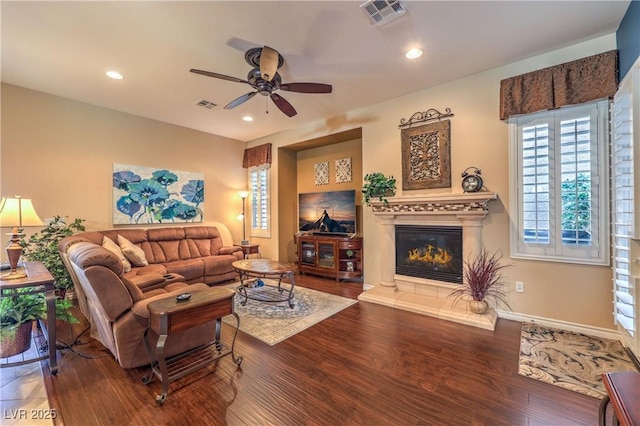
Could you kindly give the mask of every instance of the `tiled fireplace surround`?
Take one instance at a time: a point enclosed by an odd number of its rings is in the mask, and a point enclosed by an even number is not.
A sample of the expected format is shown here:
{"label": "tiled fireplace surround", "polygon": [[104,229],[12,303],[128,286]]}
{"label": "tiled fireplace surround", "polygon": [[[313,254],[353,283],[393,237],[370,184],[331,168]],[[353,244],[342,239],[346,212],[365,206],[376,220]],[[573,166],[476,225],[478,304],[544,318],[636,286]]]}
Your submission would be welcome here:
{"label": "tiled fireplace surround", "polygon": [[448,296],[456,284],[395,274],[395,225],[462,226],[463,250],[463,258],[468,260],[469,254],[478,254],[482,247],[482,234],[483,222],[488,213],[488,202],[497,198],[497,194],[493,192],[479,192],[477,193],[458,193],[436,194],[424,196],[404,196],[388,198],[388,205],[378,202],[372,204],[373,213],[380,221],[382,225],[383,239],[380,256],[381,262],[381,282],[371,289],[362,293],[358,299],[380,304],[473,326],[493,330],[497,319],[497,313],[492,309],[481,315],[471,313],[463,301],[453,306]]}

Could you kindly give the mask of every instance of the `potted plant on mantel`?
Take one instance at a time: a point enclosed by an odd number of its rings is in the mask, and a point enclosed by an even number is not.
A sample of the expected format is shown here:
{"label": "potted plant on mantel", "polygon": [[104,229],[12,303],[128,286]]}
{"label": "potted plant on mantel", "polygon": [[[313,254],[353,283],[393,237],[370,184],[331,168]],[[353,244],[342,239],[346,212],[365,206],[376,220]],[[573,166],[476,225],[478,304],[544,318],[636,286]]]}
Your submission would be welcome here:
{"label": "potted plant on mantel", "polygon": [[388,205],[388,201],[386,197],[391,197],[395,195],[396,191],[396,179],[392,176],[386,176],[380,172],[374,172],[376,173],[366,174],[364,178],[365,183],[362,189],[364,203],[368,206],[370,206],[373,199],[377,199],[387,205]]}
{"label": "potted plant on mantel", "polygon": [[503,305],[511,309],[507,301],[507,296],[502,279],[502,270],[508,266],[500,263],[502,255],[497,252],[490,254],[483,248],[479,254],[474,258],[465,260],[463,268],[463,283],[455,288],[449,295],[453,300],[453,307],[462,299],[468,300],[468,308],[474,313],[481,314],[485,312],[488,307],[488,301],[491,301],[494,306]]}

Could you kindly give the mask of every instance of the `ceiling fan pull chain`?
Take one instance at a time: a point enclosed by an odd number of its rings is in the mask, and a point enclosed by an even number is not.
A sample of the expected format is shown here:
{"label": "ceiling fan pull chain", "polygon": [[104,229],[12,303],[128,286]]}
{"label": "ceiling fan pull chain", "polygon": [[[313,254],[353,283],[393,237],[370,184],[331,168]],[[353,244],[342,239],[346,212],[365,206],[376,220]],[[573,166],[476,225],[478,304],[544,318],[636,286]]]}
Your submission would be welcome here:
{"label": "ceiling fan pull chain", "polygon": [[268,97],[265,97],[265,104],[266,114],[268,114],[269,113],[268,108]]}

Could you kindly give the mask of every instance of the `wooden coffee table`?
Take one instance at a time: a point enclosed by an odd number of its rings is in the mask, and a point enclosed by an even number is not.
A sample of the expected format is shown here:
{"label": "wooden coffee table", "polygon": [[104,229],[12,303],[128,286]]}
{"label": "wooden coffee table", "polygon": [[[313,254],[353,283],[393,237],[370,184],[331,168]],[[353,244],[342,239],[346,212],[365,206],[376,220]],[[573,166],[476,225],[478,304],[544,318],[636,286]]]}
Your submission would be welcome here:
{"label": "wooden coffee table", "polygon": [[[294,295],[295,280],[294,277],[296,269],[295,265],[287,263],[265,259],[246,259],[235,261],[232,265],[239,274],[241,283],[237,290],[239,295],[245,299],[241,301],[241,305],[245,305],[248,299],[265,302],[287,302],[290,308],[294,307],[293,299]],[[263,278],[277,280],[277,286],[269,285],[257,286],[257,283]],[[288,279],[290,286],[288,290],[282,286],[282,279]]]}

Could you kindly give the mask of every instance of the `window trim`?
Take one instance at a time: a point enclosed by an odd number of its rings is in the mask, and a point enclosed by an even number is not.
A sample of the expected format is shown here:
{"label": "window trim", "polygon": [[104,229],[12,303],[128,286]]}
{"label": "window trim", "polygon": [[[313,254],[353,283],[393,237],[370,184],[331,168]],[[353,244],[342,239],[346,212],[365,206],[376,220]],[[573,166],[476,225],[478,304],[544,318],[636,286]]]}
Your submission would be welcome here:
{"label": "window trim", "polygon": [[[558,110],[538,112],[509,118],[509,177],[510,241],[510,257],[518,259],[610,266],[610,231],[609,220],[610,216],[609,195],[609,103],[607,99],[584,104],[564,107]],[[594,224],[598,228],[595,232],[594,245],[589,256],[576,256],[576,251],[588,251],[588,246],[582,249],[572,248],[564,252],[556,250],[543,249],[538,245],[524,242],[520,237],[522,215],[520,207],[522,203],[521,196],[522,167],[521,163],[522,143],[519,133],[519,127],[532,125],[536,121],[551,118],[559,122],[571,118],[566,115],[574,116],[581,111],[588,111],[590,115],[595,114],[597,150],[591,154],[597,163],[594,181],[597,186],[595,190],[596,195],[594,199],[597,217]],[[561,184],[560,171],[553,170],[559,161],[559,156],[554,155],[550,171],[550,185],[557,185],[552,201],[552,207],[561,202],[559,186]],[[561,218],[556,217],[554,227],[561,239]],[[554,146],[560,144],[554,138]]]}
{"label": "window trim", "polygon": [[[264,164],[257,166],[248,167],[249,195],[249,215],[250,237],[267,238],[271,238],[271,211],[270,207],[271,197],[270,195],[271,187],[270,164]],[[252,173],[259,173],[262,171],[266,171],[266,214],[264,220],[266,224],[266,229],[261,228],[254,226],[253,213],[256,200],[254,194],[258,190],[252,186]]]}

